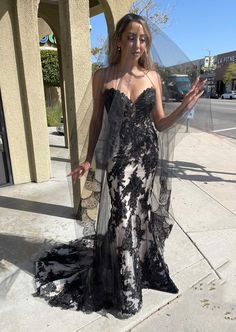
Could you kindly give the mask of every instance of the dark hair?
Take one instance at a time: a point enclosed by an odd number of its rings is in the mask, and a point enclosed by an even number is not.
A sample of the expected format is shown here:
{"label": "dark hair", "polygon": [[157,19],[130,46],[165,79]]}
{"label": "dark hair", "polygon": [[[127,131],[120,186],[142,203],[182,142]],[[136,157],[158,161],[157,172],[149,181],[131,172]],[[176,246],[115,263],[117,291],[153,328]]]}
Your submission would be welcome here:
{"label": "dark hair", "polygon": [[116,28],[111,40],[109,50],[109,64],[111,65],[115,65],[119,63],[121,57],[121,53],[118,51],[117,44],[126,28],[130,22],[136,22],[141,24],[147,36],[147,50],[142,56],[139,60],[139,65],[143,68],[148,70],[152,69],[153,65],[150,54],[150,50],[152,41],[152,37],[150,29],[147,23],[143,17],[139,15],[131,13],[129,13],[122,17],[118,22],[116,26]]}

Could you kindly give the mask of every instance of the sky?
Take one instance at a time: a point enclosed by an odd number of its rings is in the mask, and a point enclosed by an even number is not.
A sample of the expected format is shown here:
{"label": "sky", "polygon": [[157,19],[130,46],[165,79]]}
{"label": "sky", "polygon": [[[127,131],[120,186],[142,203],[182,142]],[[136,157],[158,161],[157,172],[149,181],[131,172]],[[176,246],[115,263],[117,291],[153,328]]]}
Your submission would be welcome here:
{"label": "sky", "polygon": [[[162,27],[163,31],[177,44],[190,60],[200,59],[209,54],[214,55],[236,50],[236,0],[176,0],[153,0],[160,5],[162,12],[167,13],[169,19],[167,25]],[[91,18],[92,31],[91,32],[91,43],[92,47],[101,46],[101,39],[105,40],[107,36],[107,31],[105,17],[101,14]]]}

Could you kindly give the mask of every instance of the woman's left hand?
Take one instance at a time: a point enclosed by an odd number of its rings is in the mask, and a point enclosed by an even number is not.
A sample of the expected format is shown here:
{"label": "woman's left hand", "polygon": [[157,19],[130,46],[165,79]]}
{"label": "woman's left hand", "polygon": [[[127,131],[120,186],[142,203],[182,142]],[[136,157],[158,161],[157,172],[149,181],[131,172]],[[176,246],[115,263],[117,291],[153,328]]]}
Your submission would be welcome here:
{"label": "woman's left hand", "polygon": [[200,97],[204,92],[204,86],[207,80],[200,81],[199,77],[198,77],[192,86],[192,87],[188,93],[185,96],[182,102],[181,107],[183,107],[184,111],[185,112],[191,110],[197,102]]}

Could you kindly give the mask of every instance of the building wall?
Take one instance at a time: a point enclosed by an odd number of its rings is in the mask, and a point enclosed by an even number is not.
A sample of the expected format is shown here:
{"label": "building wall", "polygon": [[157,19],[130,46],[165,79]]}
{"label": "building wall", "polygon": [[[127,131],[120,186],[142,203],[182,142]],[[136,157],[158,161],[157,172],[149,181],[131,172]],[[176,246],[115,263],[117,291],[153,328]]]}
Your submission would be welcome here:
{"label": "building wall", "polygon": [[53,34],[53,32],[50,27],[45,21],[45,20],[39,17],[38,20],[38,28],[39,36],[39,40],[45,36],[46,35]]}
{"label": "building wall", "polygon": [[16,35],[14,11],[14,5],[13,1],[5,0],[0,1],[0,36],[1,42],[0,65],[0,87],[2,96],[2,100],[7,132],[14,183],[22,183],[31,181],[29,159],[29,155],[27,145],[27,136],[25,124],[24,101],[23,99],[21,86],[25,83],[21,81],[20,69],[21,70],[18,60],[18,48]]}
{"label": "building wall", "polygon": [[235,76],[232,80],[226,84],[224,82],[224,76],[228,67],[230,63],[236,63],[236,51],[232,51],[230,52],[224,53],[217,55],[217,66],[215,72],[215,80],[216,88],[218,93],[221,94],[226,91],[228,91],[232,89],[236,89],[236,74]]}

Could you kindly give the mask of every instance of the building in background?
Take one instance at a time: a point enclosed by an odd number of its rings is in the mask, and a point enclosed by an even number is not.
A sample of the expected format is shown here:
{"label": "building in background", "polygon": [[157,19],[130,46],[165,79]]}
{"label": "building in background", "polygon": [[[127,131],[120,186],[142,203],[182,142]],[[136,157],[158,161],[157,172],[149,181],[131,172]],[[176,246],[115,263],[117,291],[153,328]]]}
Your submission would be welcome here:
{"label": "building in background", "polygon": [[210,96],[215,97],[219,96],[225,92],[232,90],[236,90],[236,67],[232,77],[229,81],[225,82],[225,75],[230,64],[236,64],[236,51],[229,52],[213,56],[207,56],[201,59],[191,61],[174,66],[170,67],[169,68],[172,73],[181,74],[188,74],[191,79],[193,80],[199,75],[201,79],[207,79],[207,92]]}
{"label": "building in background", "polygon": [[224,53],[217,55],[217,66],[215,72],[215,79],[216,91],[220,94],[224,93],[224,92],[232,90],[236,90],[236,69],[234,73],[235,77],[233,74],[231,79],[227,82],[225,82],[225,75],[229,65],[234,64],[236,65],[236,51],[232,51],[230,52]]}

